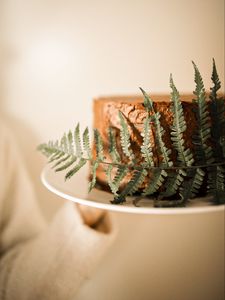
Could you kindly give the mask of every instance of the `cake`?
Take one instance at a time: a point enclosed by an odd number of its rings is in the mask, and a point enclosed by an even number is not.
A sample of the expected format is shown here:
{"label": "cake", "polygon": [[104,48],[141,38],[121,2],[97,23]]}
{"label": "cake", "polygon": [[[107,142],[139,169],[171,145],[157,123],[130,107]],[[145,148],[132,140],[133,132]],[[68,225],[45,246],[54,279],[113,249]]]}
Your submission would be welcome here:
{"label": "cake", "polygon": [[94,136],[92,149],[88,127],[84,130],[81,137],[79,122],[74,130],[64,134],[60,140],[52,141],[39,145],[38,149],[49,158],[49,162],[54,163],[53,168],[56,172],[66,170],[65,179],[69,179],[88,163],[90,167],[90,181],[88,187],[89,192],[95,187],[111,191],[114,198],[111,202],[117,204],[126,202],[126,197],[132,195],[140,195],[139,199],[148,196],[153,197],[155,207],[170,207],[185,206],[188,200],[200,195],[210,196],[211,202],[215,204],[224,204],[225,183],[225,98],[219,91],[221,87],[214,60],[213,59],[212,84],[210,93],[206,93],[203,81],[197,66],[193,63],[195,74],[194,79],[196,87],[192,95],[180,95],[173,82],[172,75],[170,77],[171,95],[149,95],[141,89],[143,96],[125,96],[101,97],[94,100]]}
{"label": "cake", "polygon": [[[140,148],[143,140],[141,133],[143,130],[143,121],[145,118],[147,113],[143,103],[143,96],[115,96],[113,97],[101,97],[94,100],[94,120],[93,124],[94,128],[98,129],[103,141],[104,151],[104,155],[108,162],[112,162],[108,151],[107,150],[109,142],[108,139],[108,128],[112,127],[115,132],[116,145],[120,155],[123,157],[123,155],[120,143],[120,122],[118,114],[120,110],[125,118],[129,127],[131,139],[131,147],[139,164],[144,160],[140,153]],[[165,131],[163,138],[165,144],[172,152],[170,156],[171,160],[176,164],[176,154],[174,149],[173,149],[170,135],[172,122],[172,113],[170,109],[171,102],[170,99],[170,95],[154,95],[150,97],[153,101],[155,110],[161,113],[160,122]],[[184,95],[181,97],[185,120],[187,124],[187,128],[184,134],[185,143],[186,148],[193,149],[192,139],[196,126],[196,118],[192,108],[196,105],[192,101],[194,95]],[[104,169],[104,165],[100,164],[97,170],[96,175],[98,186],[106,190],[109,190],[107,179]],[[155,165],[159,165],[161,161],[161,158],[156,150],[156,145],[154,132],[151,128],[151,142],[154,156],[153,157]],[[121,183],[121,186],[125,186],[129,181],[131,177],[128,174]],[[145,187],[147,180],[145,181],[138,191],[141,192]],[[126,163],[126,159],[125,156],[123,162]],[[96,152],[95,147],[92,152]],[[150,172],[149,177],[152,176]],[[115,174],[115,169],[113,173]]]}

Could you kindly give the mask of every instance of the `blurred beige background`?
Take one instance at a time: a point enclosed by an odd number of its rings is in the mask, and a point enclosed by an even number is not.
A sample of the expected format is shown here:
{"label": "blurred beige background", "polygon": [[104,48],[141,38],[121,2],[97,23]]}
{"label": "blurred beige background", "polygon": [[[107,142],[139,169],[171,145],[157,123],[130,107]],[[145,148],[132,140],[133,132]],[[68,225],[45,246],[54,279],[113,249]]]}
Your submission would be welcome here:
{"label": "blurred beige background", "polygon": [[[0,0],[0,109],[17,134],[17,138],[40,199],[40,204],[46,217],[50,219],[63,200],[52,195],[41,185],[39,175],[46,161],[34,150],[38,143],[61,136],[63,132],[71,128],[80,120],[82,126],[92,125],[92,98],[100,95],[123,94],[139,94],[139,85],[151,93],[162,93],[169,92],[169,74],[172,73],[178,89],[182,92],[192,92],[194,88],[192,60],[196,62],[202,74],[206,89],[209,90],[213,56],[216,60],[224,92],[224,0],[204,0],[194,1],[170,0],[94,1],[66,0]],[[78,300],[125,300],[149,300],[222,300],[224,289],[224,213],[214,213],[204,215],[165,217],[115,214],[120,227],[120,232],[114,245],[91,278],[83,287],[77,297]]]}

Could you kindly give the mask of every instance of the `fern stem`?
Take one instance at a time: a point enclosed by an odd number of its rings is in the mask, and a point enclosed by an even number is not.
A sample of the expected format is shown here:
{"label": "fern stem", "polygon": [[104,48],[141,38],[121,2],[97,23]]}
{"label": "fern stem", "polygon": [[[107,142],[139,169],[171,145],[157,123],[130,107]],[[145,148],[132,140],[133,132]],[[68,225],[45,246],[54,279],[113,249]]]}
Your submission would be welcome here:
{"label": "fern stem", "polygon": [[[158,170],[156,169],[163,170],[176,170],[180,169],[183,170],[202,168],[206,168],[212,166],[221,166],[225,165],[225,161],[218,162],[210,164],[205,164],[186,166],[175,166],[177,165],[169,166],[159,165],[153,166],[149,166],[149,165],[144,163],[140,166],[132,163],[130,164],[105,161],[106,160],[99,160],[99,164],[109,165],[113,165],[115,167],[125,167],[131,170],[135,170],[141,168],[151,170]],[[39,146],[39,150],[46,156],[45,151],[50,152],[52,152],[52,156],[57,150],[58,152],[59,157],[69,153],[67,153],[63,151],[59,152],[59,150],[54,148],[52,149],[49,148],[48,144],[42,144]],[[81,158],[92,163],[96,160],[95,159],[87,157],[83,157]],[[72,159],[73,158],[78,158],[78,157],[74,155],[70,155]]]}

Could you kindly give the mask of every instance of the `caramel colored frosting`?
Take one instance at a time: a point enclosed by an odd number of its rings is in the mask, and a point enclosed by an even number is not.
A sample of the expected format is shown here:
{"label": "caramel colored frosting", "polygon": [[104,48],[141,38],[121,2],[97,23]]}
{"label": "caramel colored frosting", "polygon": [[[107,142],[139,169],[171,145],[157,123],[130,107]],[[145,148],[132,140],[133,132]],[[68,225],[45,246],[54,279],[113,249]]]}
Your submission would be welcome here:
{"label": "caramel colored frosting", "polygon": [[[143,127],[143,121],[146,116],[146,111],[143,102],[143,97],[137,96],[119,96],[115,97],[102,97],[94,100],[94,128],[98,128],[103,140],[104,148],[107,149],[108,143],[108,128],[113,127],[116,134],[116,141],[119,152],[124,159],[125,164],[127,159],[123,155],[119,140],[119,135],[120,123],[118,113],[120,110],[126,119],[131,135],[131,147],[135,153],[136,159],[139,162],[143,161],[140,152],[140,147],[142,143],[142,138],[141,134]],[[176,164],[176,154],[172,147],[170,136],[170,127],[173,121],[170,109],[171,104],[169,95],[154,95],[150,98],[153,100],[155,110],[161,113],[160,121],[165,131],[163,138],[166,146],[172,150],[171,158]],[[184,134],[184,138],[186,142],[185,148],[193,148],[192,141],[192,136],[196,127],[196,121],[192,106],[196,105],[192,103],[193,95],[186,95],[181,96],[185,119],[187,124],[187,129]],[[154,160],[155,164],[159,164],[162,159],[157,153],[156,149],[154,129],[151,129],[150,137],[153,148]],[[97,171],[97,180],[100,185],[104,187],[107,186],[107,180],[102,166],[100,166]],[[110,157],[107,151],[105,151],[106,160],[111,161]],[[129,179],[129,175],[123,183],[125,184]]]}

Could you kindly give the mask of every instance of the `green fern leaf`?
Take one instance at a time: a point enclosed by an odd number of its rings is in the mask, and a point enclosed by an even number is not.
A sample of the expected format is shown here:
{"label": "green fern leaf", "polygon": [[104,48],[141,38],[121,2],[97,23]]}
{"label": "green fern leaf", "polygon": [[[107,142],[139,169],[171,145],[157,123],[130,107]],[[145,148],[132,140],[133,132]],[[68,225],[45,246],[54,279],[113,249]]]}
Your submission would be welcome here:
{"label": "green fern leaf", "polygon": [[89,182],[88,191],[91,192],[91,190],[95,187],[96,183],[96,172],[99,166],[99,162],[100,164],[99,160],[95,160],[92,165],[91,168],[91,172],[92,180]]}
{"label": "green fern leaf", "polygon": [[181,169],[168,175],[168,178],[165,184],[165,191],[161,192],[159,196],[159,199],[167,198],[172,196],[176,194],[179,188],[184,181],[184,177],[188,174],[183,170]]}
{"label": "green fern leaf", "polygon": [[60,159],[56,161],[56,163],[51,167],[54,169],[59,165],[62,163],[63,163],[68,160],[71,156],[69,154],[65,154],[64,152],[64,156]]}
{"label": "green fern leaf", "polygon": [[109,152],[112,159],[113,163],[120,163],[121,161],[120,155],[119,154],[117,150],[116,143],[115,135],[112,127],[109,127],[108,133],[109,145]]}
{"label": "green fern leaf", "polygon": [[77,159],[78,158],[73,156],[69,159],[71,160],[69,160],[64,164],[58,168],[55,169],[56,172],[62,171],[67,169],[68,168],[75,162],[76,162]]}
{"label": "green fern leaf", "polygon": [[147,171],[144,169],[140,169],[142,170],[135,170],[133,175],[131,179],[123,190],[119,195],[114,197],[114,199],[113,203],[122,203],[126,201],[126,197],[129,195],[132,195],[137,191],[144,181],[147,175]]}
{"label": "green fern leaf", "polygon": [[140,89],[144,97],[144,105],[147,111],[147,112],[151,112],[155,110],[154,109],[153,102],[145,91],[140,87]]}
{"label": "green fern leaf", "polygon": [[38,144],[37,150],[39,151],[45,156],[51,160],[51,158],[55,158],[53,157],[55,156],[59,153],[55,153],[59,150],[55,149],[52,149],[51,145],[51,141],[47,142],[49,143],[43,143],[39,145]]}
{"label": "green fern leaf", "polygon": [[211,90],[210,97],[210,101],[209,105],[212,123],[211,130],[212,138],[214,146],[213,149],[215,160],[218,162],[222,161],[225,156],[225,150],[224,152],[225,146],[225,102],[223,98],[218,98],[217,92],[221,87],[221,82],[220,82],[215,63],[215,61],[213,58],[213,67],[212,76],[211,78],[213,83],[213,87],[209,89]]}
{"label": "green fern leaf", "polygon": [[75,174],[85,165],[87,161],[85,159],[81,158],[78,164],[69,171],[67,172],[65,176],[65,180],[69,179]]}
{"label": "green fern leaf", "polygon": [[126,175],[127,173],[126,167],[119,167],[115,176],[113,180],[112,177],[112,175],[113,165],[109,165],[107,169],[106,168],[106,173],[108,181],[108,184],[111,190],[114,195],[114,197],[118,196],[118,192],[120,185],[121,182]]}
{"label": "green fern leaf", "polygon": [[113,168],[113,164],[112,166],[111,164],[107,166],[109,167],[105,169],[105,172],[107,177],[107,181],[110,188],[113,194],[116,194],[116,190],[114,193],[114,187],[112,183],[112,176],[111,176]]}
{"label": "green fern leaf", "polygon": [[112,184],[113,189],[112,190],[114,194],[117,194],[117,192],[119,189],[120,185],[122,181],[125,177],[127,174],[129,170],[126,166],[120,165],[122,166],[118,166],[117,169],[116,173],[113,179]]}
{"label": "green fern leaf", "polygon": [[144,190],[142,194],[144,196],[148,196],[153,194],[158,191],[158,190],[162,185],[164,183],[165,179],[168,175],[166,171],[164,170],[156,169],[152,171],[152,177],[149,181],[149,183]]}
{"label": "green fern leaf", "polygon": [[86,152],[88,158],[90,159],[92,158],[92,154],[90,144],[89,131],[87,127],[86,128],[83,134],[83,147]]}
{"label": "green fern leaf", "polygon": [[208,146],[208,140],[210,137],[210,124],[209,113],[207,107],[205,90],[202,78],[200,73],[197,67],[193,61],[195,73],[195,78],[196,88],[194,92],[197,98],[193,100],[197,105],[197,109],[195,109],[195,112],[197,120],[197,129],[195,135],[193,135],[193,143],[195,146],[196,158],[196,162],[201,165],[206,164],[210,164],[214,162],[212,148]]}
{"label": "green fern leaf", "polygon": [[189,199],[190,199],[196,196],[196,195],[199,191],[200,187],[201,187],[205,176],[205,172],[201,169],[199,168],[198,168],[190,170],[189,168],[188,175],[189,179],[185,181],[181,188],[180,189],[180,194],[182,197],[185,204]]}
{"label": "green fern leaf", "polygon": [[225,204],[225,169],[221,166],[217,166],[213,167],[210,167],[209,184],[209,194],[213,196],[212,202],[216,204]]}
{"label": "green fern leaf", "polygon": [[171,150],[166,147],[164,142],[163,140],[163,136],[165,131],[161,125],[160,120],[160,114],[159,112],[155,112],[153,104],[153,102],[147,94],[142,88],[141,90],[144,96],[144,104],[146,108],[147,111],[152,114],[151,116],[153,123],[155,127],[156,133],[156,142],[158,147],[158,151],[161,153],[162,157],[162,161],[161,165],[166,167],[170,167],[174,164],[173,163],[170,159]]}
{"label": "green fern leaf", "polygon": [[103,148],[103,144],[102,139],[98,130],[96,129],[94,129],[94,135],[95,143],[96,147],[97,159],[101,161],[105,161],[104,160],[105,156],[104,158]]}
{"label": "green fern leaf", "polygon": [[[96,151],[96,159],[93,159],[90,143],[88,128],[83,132],[83,138],[81,143],[79,123],[75,128],[74,137],[71,130],[56,142],[50,141],[46,144],[41,144],[38,148],[48,159],[56,171],[68,170],[64,179],[69,179],[76,173],[90,160],[92,179],[88,186],[90,192],[96,184],[96,171],[101,163],[105,169],[109,186],[115,197],[113,203],[121,203],[125,201],[127,196],[135,194],[143,185],[147,177],[151,177],[142,194],[146,196],[158,193],[158,197],[154,202],[155,207],[163,207],[184,206],[188,200],[197,195],[206,176],[208,193],[212,196],[213,203],[218,204],[225,203],[225,168],[221,165],[208,166],[214,162],[221,163],[225,160],[225,101],[217,95],[221,85],[216,68],[214,59],[212,77],[213,85],[211,89],[209,106],[207,105],[206,94],[202,78],[197,66],[193,62],[196,86],[194,94],[197,98],[192,101],[196,104],[195,111],[197,127],[193,137],[194,153],[185,147],[185,141],[183,135],[187,126],[179,93],[170,76],[171,98],[171,109],[173,116],[173,123],[171,127],[171,141],[176,152],[179,169],[171,168],[173,164],[170,157],[171,149],[167,148],[164,142],[164,129],[161,124],[161,114],[154,109],[153,101],[142,88],[147,116],[143,122],[144,128],[141,134],[143,141],[140,150],[143,159],[138,165],[135,158],[131,143],[130,129],[125,116],[119,111],[120,128],[120,141],[123,154],[126,158],[126,165],[122,164],[122,159],[117,148],[115,132],[111,127],[108,133],[109,147],[108,152],[111,156],[112,162],[107,161],[104,155],[103,141],[98,130],[94,130],[94,144]],[[154,128],[157,155],[161,160],[158,170],[154,168],[154,164],[151,137],[152,123]],[[131,179],[122,190],[122,183],[128,172],[132,172]],[[193,168],[194,157],[197,165],[206,165],[206,173],[200,168]],[[173,200],[165,199],[177,194],[181,199]],[[116,168],[116,174],[112,179],[113,169]]]}
{"label": "green fern leaf", "polygon": [[126,121],[124,115],[119,110],[119,116],[121,128],[120,130],[120,134],[121,144],[123,152],[130,160],[130,161],[134,161],[135,159],[135,157],[133,152],[131,148],[130,135]]}
{"label": "green fern leaf", "polygon": [[[185,142],[183,136],[183,134],[187,128],[186,123],[184,116],[183,109],[179,93],[173,81],[172,75],[170,75],[170,86],[172,90],[171,95],[171,105],[170,109],[173,115],[173,123],[171,127],[171,138],[173,146],[177,153],[177,160],[180,166],[189,166],[193,164],[194,160],[193,155],[189,149],[185,149]],[[184,170],[180,169],[175,172],[171,170],[165,185],[165,191],[161,192],[159,198],[167,198],[172,196],[176,194],[179,188],[184,181],[184,177],[187,175]]]}
{"label": "green fern leaf", "polygon": [[210,98],[212,101],[216,101],[214,100],[218,99],[217,93],[221,87],[221,83],[218,75],[216,66],[215,61],[213,58],[213,69],[211,79],[214,85],[211,89],[210,87],[211,92],[210,94]]}
{"label": "green fern leaf", "polygon": [[38,150],[44,155],[48,158],[48,162],[50,163],[60,158],[64,155],[65,155],[65,152],[61,150],[60,149],[59,144],[58,146],[58,141],[54,143],[51,141],[47,142],[49,143],[44,143],[39,145],[37,149]]}
{"label": "green fern leaf", "polygon": [[65,155],[65,153],[59,150],[55,150],[57,151],[55,152],[54,153],[50,158],[48,162],[51,163],[56,160],[60,159],[61,157]]}
{"label": "green fern leaf", "polygon": [[[197,164],[207,164],[209,165],[215,162],[212,147],[208,145],[209,140],[211,136],[210,120],[209,113],[206,101],[206,95],[202,78],[198,69],[196,65],[193,62],[195,73],[195,78],[196,88],[194,93],[197,97],[197,99],[193,101],[197,104],[196,115],[198,127],[196,133],[193,137],[193,143],[195,146],[196,158]],[[208,181],[207,179],[208,190],[213,189],[212,184],[211,178],[213,178],[214,174],[211,174],[211,168],[207,169],[208,173]],[[215,71],[214,67],[214,76],[216,76]],[[216,83],[216,84],[218,88],[218,83]]]}
{"label": "green fern leaf", "polygon": [[184,133],[187,127],[184,117],[183,109],[179,93],[173,81],[172,74],[170,77],[170,86],[172,90],[171,95],[171,100],[172,104],[170,109],[173,115],[173,124],[171,127],[171,139],[174,147],[177,152],[177,159],[179,163],[183,166],[191,166],[194,162],[193,154],[191,153],[190,149],[185,149],[185,142],[183,137],[183,133]]}
{"label": "green fern leaf", "polygon": [[80,135],[80,128],[79,123],[78,123],[75,129],[74,135],[75,147],[75,152],[77,157],[82,157],[83,154],[82,149]]}
{"label": "green fern leaf", "polygon": [[67,136],[65,132],[63,136],[61,139],[60,145],[60,149],[66,153],[68,153],[68,145]]}
{"label": "green fern leaf", "polygon": [[72,130],[70,130],[67,135],[68,150],[68,153],[72,155],[74,155],[73,140],[73,135],[71,131]]}
{"label": "green fern leaf", "polygon": [[144,159],[147,164],[147,166],[152,167],[154,166],[153,156],[151,140],[150,139],[150,132],[151,128],[150,123],[150,118],[147,114],[147,117],[143,120],[144,129],[141,135],[142,135],[143,139],[143,143],[141,147],[141,152]]}

